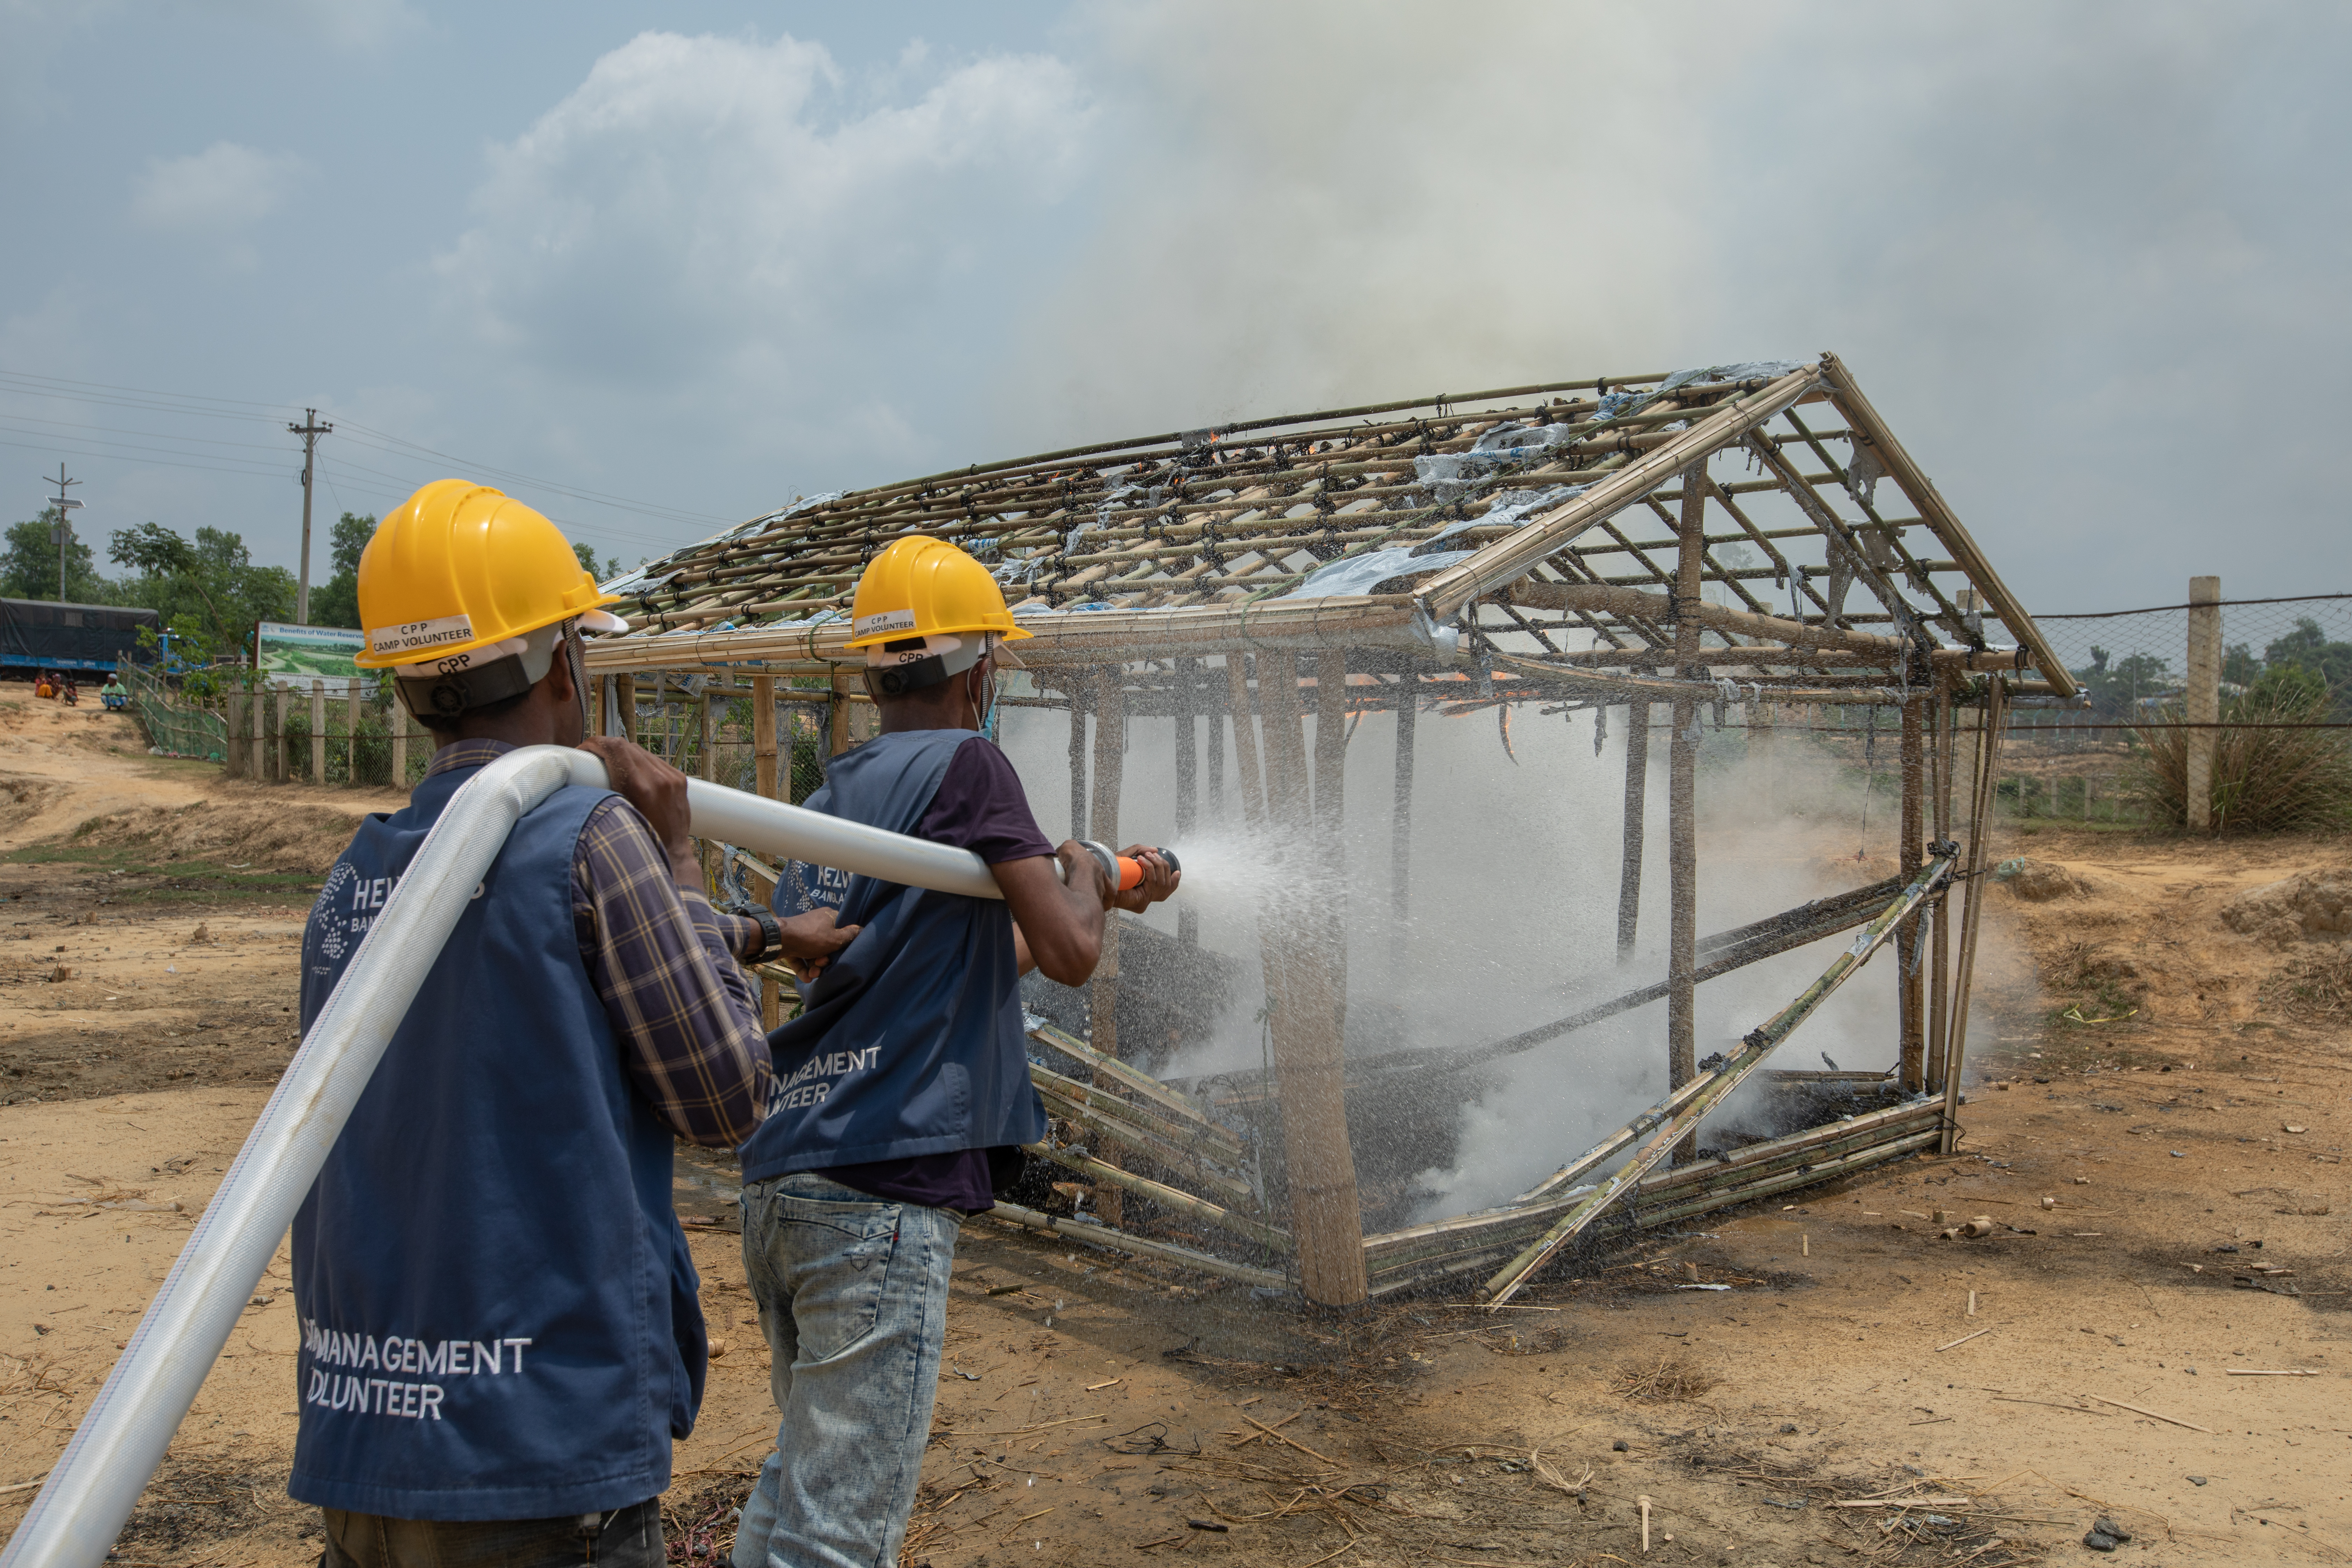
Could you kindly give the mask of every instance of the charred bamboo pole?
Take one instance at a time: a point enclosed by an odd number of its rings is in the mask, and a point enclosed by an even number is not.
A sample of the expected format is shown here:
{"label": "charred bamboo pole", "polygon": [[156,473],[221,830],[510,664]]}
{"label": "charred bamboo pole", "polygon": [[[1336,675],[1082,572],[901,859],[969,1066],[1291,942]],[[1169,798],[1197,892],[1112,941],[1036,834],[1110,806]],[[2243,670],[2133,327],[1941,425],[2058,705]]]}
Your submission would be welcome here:
{"label": "charred bamboo pole", "polygon": [[1287,1289],[1291,1281],[1276,1272],[1240,1264],[1171,1243],[1145,1238],[1105,1226],[1076,1223],[999,1200],[986,1214],[989,1218],[1034,1229],[1072,1241],[1187,1268],[1263,1289]]}
{"label": "charred bamboo pole", "polygon": [[[1816,1168],[1824,1159],[1867,1150],[1919,1133],[1934,1138],[1939,1111],[1935,1105],[1916,1103],[1869,1113],[1746,1147],[1716,1159],[1647,1175],[1633,1189],[1643,1218],[1652,1217],[1654,1202],[1693,1192],[1739,1189],[1799,1167]],[[1578,1195],[1559,1188],[1540,1202],[1422,1224],[1366,1238],[1366,1255],[1374,1272],[1384,1273],[1402,1264],[1528,1238]],[[1622,1149],[1622,1130],[1596,1148]],[[1799,1184],[1826,1178],[1800,1173]],[[1574,1163],[1590,1170],[1589,1155]]]}
{"label": "charred bamboo pole", "polygon": [[1643,852],[1643,820],[1646,799],[1646,775],[1649,750],[1650,703],[1634,699],[1627,703],[1625,776],[1620,895],[1617,921],[1617,961],[1621,966],[1630,962],[1636,948]]}
{"label": "charred bamboo pole", "polygon": [[1238,1157],[1243,1152],[1240,1141],[1228,1130],[1209,1120],[1189,1099],[1130,1065],[1106,1056],[1052,1025],[1043,1024],[1028,1031],[1028,1037],[1090,1068],[1098,1086],[1107,1079],[1130,1093],[1151,1103],[1160,1112],[1171,1113],[1203,1136]]}
{"label": "charred bamboo pole", "polygon": [[[1669,879],[1670,921],[1666,1008],[1669,1085],[1678,1089],[1695,1075],[1696,983],[1698,893],[1696,836],[1696,767],[1699,741],[1697,703],[1686,695],[1675,700],[1669,757]],[[1696,675],[1700,626],[1696,609],[1703,602],[1705,468],[1703,459],[1683,472],[1683,503],[1679,529],[1680,548],[1675,603],[1677,675],[1687,680]],[[1696,1130],[1674,1153],[1677,1163],[1696,1157]]]}
{"label": "charred bamboo pole", "polygon": [[1146,1197],[1158,1204],[1248,1239],[1272,1251],[1291,1252],[1292,1237],[1276,1226],[1265,1225],[1171,1186],[1130,1173],[1096,1158],[1079,1149],[1040,1143],[1024,1146],[1026,1152],[1087,1176],[1090,1180]]}
{"label": "charred bamboo pole", "polygon": [[[1926,1013],[1922,968],[1924,913],[1911,916],[1898,933],[1899,1081],[1906,1092],[1920,1092],[1926,1085]],[[1899,872],[1908,879],[1924,861],[1924,808],[1926,802],[1923,695],[1901,705],[1900,755],[1901,795],[1898,856]]]}
{"label": "charred bamboo pole", "polygon": [[1885,942],[1891,931],[1946,879],[1955,863],[1949,857],[1938,857],[1805,991],[1766,1023],[1744,1037],[1738,1051],[1709,1072],[1699,1091],[1669,1113],[1662,1102],[1660,1129],[1621,1166],[1486,1283],[1483,1294],[1497,1306],[1509,1300],[1535,1270],[1664,1159],[1803,1021]]}
{"label": "charred bamboo pole", "polygon": [[1649,1109],[1510,1202],[1513,1208],[1542,1204],[1559,1196],[1581,1178],[1660,1125],[1668,1117],[1680,1110],[1703,1086],[1696,1078],[1673,1089],[1659,1106]]}
{"label": "charred bamboo pole", "polygon": [[1088,1113],[1114,1118],[1150,1134],[1169,1145],[1232,1170],[1241,1170],[1246,1157],[1240,1142],[1224,1130],[1186,1115],[1171,1114],[1124,1099],[1108,1089],[1059,1073],[1033,1061],[1028,1068],[1033,1080],[1043,1092],[1051,1090],[1087,1108]]}
{"label": "charred bamboo pole", "polygon": [[1945,1047],[1944,1122],[1940,1151],[1948,1154],[1955,1150],[1959,1131],[1957,1117],[1972,994],[1973,963],[1985,890],[1984,869],[1998,766],[1998,755],[2006,717],[2006,690],[2001,678],[1990,679],[1981,714],[1973,784],[1965,889],[1950,1037]]}
{"label": "charred bamboo pole", "polygon": [[1187,1182],[1206,1189],[1229,1204],[1255,1207],[1257,1198],[1246,1182],[1213,1167],[1201,1157],[1161,1140],[1130,1121],[1096,1111],[1084,1102],[1045,1081],[1035,1083],[1047,1112],[1084,1128],[1090,1133],[1173,1171]]}
{"label": "charred bamboo pole", "polygon": [[[1326,1306],[1350,1306],[1365,1299],[1360,1201],[1346,1116],[1342,1074],[1346,994],[1344,934],[1331,901],[1286,885],[1272,893],[1261,913],[1261,942],[1280,982],[1271,1030],[1291,1212],[1304,1290],[1310,1301]],[[1260,655],[1259,697],[1265,707],[1269,826],[1302,842],[1311,834],[1306,744],[1295,655]]]}

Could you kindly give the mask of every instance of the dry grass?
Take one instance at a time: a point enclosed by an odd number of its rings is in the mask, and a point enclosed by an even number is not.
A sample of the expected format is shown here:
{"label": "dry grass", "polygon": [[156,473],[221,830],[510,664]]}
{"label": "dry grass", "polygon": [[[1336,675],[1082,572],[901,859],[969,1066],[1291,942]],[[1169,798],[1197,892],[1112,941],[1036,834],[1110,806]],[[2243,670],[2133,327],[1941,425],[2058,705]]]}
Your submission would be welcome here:
{"label": "dry grass", "polygon": [[2352,820],[2352,731],[2316,727],[2331,718],[2326,688],[2284,685],[2256,690],[2231,703],[2223,715],[2231,727],[2192,732],[2177,721],[2146,726],[2135,731],[2145,750],[2133,787],[2154,822],[2186,826],[2188,740],[2199,732],[2214,737],[2210,796],[2215,831],[2275,831],[2335,826]]}
{"label": "dry grass", "polygon": [[2333,1023],[2352,1019],[2352,946],[2343,946],[2288,959],[2263,987],[2264,998],[2290,1016],[2312,1022]]}
{"label": "dry grass", "polygon": [[1612,1385],[1614,1392],[1632,1401],[1648,1404],[1679,1403],[1696,1399],[1717,1385],[1722,1381],[1688,1359],[1663,1355],[1651,1366],[1629,1365],[1621,1369]]}

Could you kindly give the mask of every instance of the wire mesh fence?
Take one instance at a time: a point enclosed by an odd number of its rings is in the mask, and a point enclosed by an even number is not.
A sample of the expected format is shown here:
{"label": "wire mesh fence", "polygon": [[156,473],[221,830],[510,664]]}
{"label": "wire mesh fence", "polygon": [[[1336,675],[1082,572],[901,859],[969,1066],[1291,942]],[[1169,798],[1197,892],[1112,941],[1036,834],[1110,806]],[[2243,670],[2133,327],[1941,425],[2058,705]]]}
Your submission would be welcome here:
{"label": "wire mesh fence", "polygon": [[138,719],[154,751],[167,756],[221,761],[225,757],[226,728],[222,714],[214,709],[182,700],[177,693],[152,672],[127,665],[118,673],[129,694],[129,706]]}
{"label": "wire mesh fence", "polygon": [[[2006,741],[2016,770],[2003,798],[2016,814],[2097,818],[2091,804],[2104,777],[2112,820],[2185,826],[2194,794],[2204,791],[2209,823],[2216,830],[2312,828],[2352,823],[2352,594],[2222,601],[2210,608],[2187,604],[2124,612],[2040,615],[2035,618],[2054,652],[2084,689],[2080,704],[2014,710]],[[2192,717],[2190,644],[2194,619],[2203,614],[2218,620],[2218,680],[2210,720]]]}

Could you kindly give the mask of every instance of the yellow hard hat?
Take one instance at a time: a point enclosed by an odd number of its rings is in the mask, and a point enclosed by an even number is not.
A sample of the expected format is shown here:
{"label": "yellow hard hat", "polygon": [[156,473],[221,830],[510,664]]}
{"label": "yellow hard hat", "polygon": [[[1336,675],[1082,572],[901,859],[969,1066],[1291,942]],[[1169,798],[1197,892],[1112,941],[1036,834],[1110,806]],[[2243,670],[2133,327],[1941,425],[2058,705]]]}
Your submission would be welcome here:
{"label": "yellow hard hat", "polygon": [[998,584],[984,566],[954,544],[929,536],[911,535],[896,540],[871,561],[858,580],[853,600],[851,648],[869,648],[899,639],[972,633],[993,633],[1009,641],[1032,636],[1015,624]]}
{"label": "yellow hard hat", "polygon": [[618,597],[602,593],[559,528],[541,513],[491,488],[448,478],[426,484],[383,518],[366,546],[357,572],[357,600],[367,646],[354,659],[362,668],[379,668],[482,651],[570,617],[589,616]]}

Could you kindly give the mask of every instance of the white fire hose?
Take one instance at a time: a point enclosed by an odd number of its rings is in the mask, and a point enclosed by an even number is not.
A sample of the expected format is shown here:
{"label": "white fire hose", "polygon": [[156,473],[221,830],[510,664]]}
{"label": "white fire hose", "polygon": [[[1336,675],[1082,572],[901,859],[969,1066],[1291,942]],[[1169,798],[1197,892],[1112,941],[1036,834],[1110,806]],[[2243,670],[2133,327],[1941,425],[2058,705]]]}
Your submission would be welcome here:
{"label": "white fire hose", "polygon": [[[305,1038],[114,1368],[0,1557],[0,1568],[100,1568],[122,1529],[441,949],[519,819],[566,784],[608,787],[604,763],[587,752],[535,745],[501,755],[460,787],[431,830]],[[985,863],[972,852],[906,837],[698,780],[688,790],[693,834],[898,883],[976,897],[1002,897]]]}

